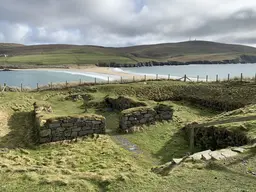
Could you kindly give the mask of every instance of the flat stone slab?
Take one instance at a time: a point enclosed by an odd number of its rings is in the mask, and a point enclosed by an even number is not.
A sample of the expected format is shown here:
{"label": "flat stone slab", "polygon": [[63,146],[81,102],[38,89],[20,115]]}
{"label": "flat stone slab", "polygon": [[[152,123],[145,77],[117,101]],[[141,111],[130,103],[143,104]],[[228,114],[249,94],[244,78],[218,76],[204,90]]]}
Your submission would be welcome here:
{"label": "flat stone slab", "polygon": [[183,159],[181,158],[174,158],[173,161],[175,164],[180,164],[181,163]]}
{"label": "flat stone slab", "polygon": [[242,153],[246,151],[246,149],[239,147],[235,147],[237,148],[232,148],[231,150],[238,153]]}
{"label": "flat stone slab", "polygon": [[213,151],[209,150],[206,150],[206,151],[199,152],[194,154],[190,156],[192,159],[193,160],[201,160],[203,158],[203,154],[208,154]]}
{"label": "flat stone slab", "polygon": [[221,151],[213,151],[208,154],[215,160],[218,160],[225,159],[225,156],[222,155]]}
{"label": "flat stone slab", "polygon": [[233,151],[230,149],[223,149],[219,151],[221,152],[221,153],[224,157],[228,158],[229,157],[233,157],[238,155],[238,153]]}
{"label": "flat stone slab", "polygon": [[203,153],[202,155],[202,159],[208,161],[212,159],[213,158],[209,155],[210,151],[209,153]]}

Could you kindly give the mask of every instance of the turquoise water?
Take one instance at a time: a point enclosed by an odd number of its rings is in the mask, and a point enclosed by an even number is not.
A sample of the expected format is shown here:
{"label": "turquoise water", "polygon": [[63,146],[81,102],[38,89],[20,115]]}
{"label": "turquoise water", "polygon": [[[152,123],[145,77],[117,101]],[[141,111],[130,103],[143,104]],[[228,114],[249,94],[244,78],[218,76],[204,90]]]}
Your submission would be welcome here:
{"label": "turquoise water", "polygon": [[155,76],[156,74],[163,75],[165,75],[162,77],[167,77],[169,73],[172,77],[174,77],[179,78],[184,76],[186,74],[188,77],[193,78],[197,78],[197,75],[199,75],[201,79],[205,79],[207,74],[209,77],[209,79],[213,80],[217,77],[215,76],[218,75],[220,79],[226,79],[229,73],[231,77],[240,76],[242,72],[244,77],[254,77],[256,72],[256,64],[227,64],[225,65],[195,65],[173,66],[159,66],[149,67],[127,68],[122,68],[123,71],[129,73],[145,75],[150,75]]}
{"label": "turquoise water", "polygon": [[103,76],[99,76],[99,74],[91,73],[79,73],[75,72],[59,71],[44,71],[22,70],[18,70],[16,71],[1,71],[0,74],[0,83],[2,86],[5,82],[8,86],[15,86],[19,87],[22,83],[24,88],[25,87],[29,87],[34,88],[37,86],[37,82],[39,85],[46,85],[52,82],[55,83],[59,83],[68,81],[69,82],[79,82],[81,78],[82,82],[94,82],[95,78],[96,77],[98,81],[103,81],[107,78]]}

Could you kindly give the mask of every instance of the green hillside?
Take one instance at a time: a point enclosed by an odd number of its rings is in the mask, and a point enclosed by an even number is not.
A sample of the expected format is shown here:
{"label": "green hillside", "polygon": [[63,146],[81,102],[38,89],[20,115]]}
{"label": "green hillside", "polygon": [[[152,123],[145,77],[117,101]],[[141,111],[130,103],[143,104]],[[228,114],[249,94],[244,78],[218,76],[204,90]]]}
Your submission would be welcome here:
{"label": "green hillside", "polygon": [[247,46],[227,44],[203,41],[188,41],[188,42],[147,45],[115,48],[111,47],[106,47],[83,45],[66,45],[62,44],[44,45],[29,45],[29,46],[17,44],[0,44],[0,54],[7,54],[9,58],[0,57],[0,64],[35,64],[33,65],[44,64],[56,65],[65,64],[95,64],[99,62],[104,62],[108,63],[113,62],[125,64],[152,61],[152,60],[161,62],[164,61],[178,61],[183,62],[204,60],[213,61],[219,61],[237,59],[242,55],[249,55],[256,56],[256,48]]}

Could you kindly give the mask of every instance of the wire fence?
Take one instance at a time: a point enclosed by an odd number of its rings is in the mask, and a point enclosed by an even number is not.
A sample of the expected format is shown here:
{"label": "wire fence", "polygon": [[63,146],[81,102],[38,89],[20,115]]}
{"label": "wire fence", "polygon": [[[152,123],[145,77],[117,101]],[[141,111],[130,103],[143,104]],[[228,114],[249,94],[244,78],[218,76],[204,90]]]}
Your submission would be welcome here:
{"label": "wire fence", "polygon": [[51,82],[46,85],[41,85],[37,82],[35,88],[30,88],[25,86],[21,82],[19,87],[15,86],[10,86],[5,83],[1,84],[0,82],[0,91],[3,92],[12,92],[17,91],[21,92],[26,91],[36,91],[51,90],[62,89],[79,86],[86,86],[84,85],[91,86],[95,85],[114,84],[126,84],[139,82],[156,81],[180,81],[187,82],[200,83],[221,82],[229,82],[233,81],[242,82],[251,82],[256,83],[256,72],[254,77],[250,78],[245,78],[243,74],[242,72],[238,78],[238,76],[230,78],[232,77],[229,73],[226,78],[220,78],[218,74],[215,77],[215,79],[209,79],[209,76],[207,75],[203,78],[198,75],[197,76],[196,78],[189,77],[185,74],[183,77],[177,78],[173,78],[170,74],[166,76],[157,74],[156,73],[155,77],[151,75],[137,76],[132,76],[132,78],[127,78],[120,76],[120,80],[111,80],[109,76],[106,81],[98,78],[94,78],[94,81],[88,82],[89,81],[84,82],[82,79],[78,79],[80,80],[75,82],[70,82],[66,81],[63,83],[55,83]]}

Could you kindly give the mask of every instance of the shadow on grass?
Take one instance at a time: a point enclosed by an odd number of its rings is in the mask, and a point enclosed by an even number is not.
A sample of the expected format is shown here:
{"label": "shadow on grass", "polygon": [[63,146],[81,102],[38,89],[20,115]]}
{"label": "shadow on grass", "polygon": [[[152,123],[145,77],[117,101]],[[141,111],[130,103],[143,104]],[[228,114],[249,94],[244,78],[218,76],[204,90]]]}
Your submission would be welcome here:
{"label": "shadow on grass", "polygon": [[159,151],[155,154],[156,158],[159,158],[162,164],[169,162],[174,158],[181,158],[185,156],[189,151],[189,143],[185,140],[185,136],[181,129],[177,131],[171,136],[171,137]]}
{"label": "shadow on grass", "polygon": [[35,145],[34,136],[35,135],[33,127],[33,113],[31,112],[15,112],[10,118],[8,122],[8,124],[10,131],[6,136],[0,137],[0,148],[20,148],[18,147],[25,148],[30,148],[34,146]]}

